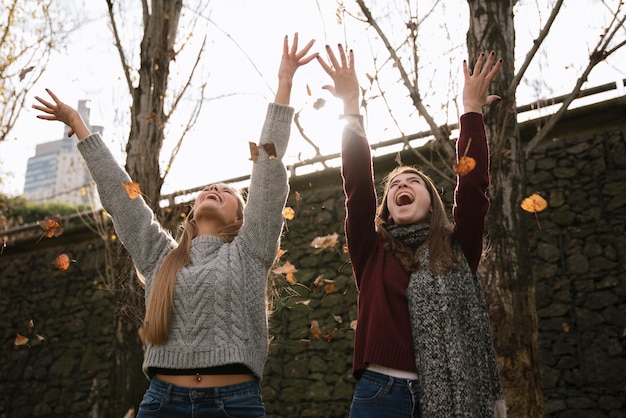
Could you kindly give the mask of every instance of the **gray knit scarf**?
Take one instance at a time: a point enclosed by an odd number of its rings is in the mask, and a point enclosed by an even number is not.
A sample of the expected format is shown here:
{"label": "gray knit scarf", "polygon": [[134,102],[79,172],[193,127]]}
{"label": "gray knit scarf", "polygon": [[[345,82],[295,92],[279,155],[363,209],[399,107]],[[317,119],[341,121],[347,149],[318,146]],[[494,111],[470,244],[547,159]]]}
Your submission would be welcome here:
{"label": "gray knit scarf", "polygon": [[458,269],[434,273],[429,269],[429,251],[426,242],[428,235],[428,224],[399,225],[387,225],[386,229],[393,238],[415,249],[420,268],[411,274],[407,294],[414,344],[415,360],[418,378],[420,408],[423,418],[458,417],[506,417],[506,412],[482,286],[479,277],[471,273],[469,266],[459,246],[455,249],[459,263]]}

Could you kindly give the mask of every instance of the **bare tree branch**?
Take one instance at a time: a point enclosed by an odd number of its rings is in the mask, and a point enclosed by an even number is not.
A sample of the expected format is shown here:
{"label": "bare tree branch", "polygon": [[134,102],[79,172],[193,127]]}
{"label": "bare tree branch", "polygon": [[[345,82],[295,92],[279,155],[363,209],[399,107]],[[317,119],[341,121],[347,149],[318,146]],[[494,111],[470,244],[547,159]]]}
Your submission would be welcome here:
{"label": "bare tree branch", "polygon": [[620,28],[623,26],[626,19],[626,13],[618,19],[618,15],[621,7],[621,3],[613,17],[613,20],[603,35],[601,35],[598,43],[594,50],[590,55],[589,61],[587,66],[577,81],[574,87],[557,112],[550,116],[547,122],[528,143],[525,149],[525,157],[528,158],[532,152],[537,146],[548,134],[566,112],[569,106],[579,95],[583,84],[586,82],[589,75],[595,66],[606,59],[611,54],[615,52],[626,44],[626,40],[619,43],[614,47],[609,50],[609,45]]}
{"label": "bare tree branch", "polygon": [[533,41],[533,45],[526,55],[525,59],[518,72],[513,79],[506,94],[508,97],[512,97],[517,89],[525,73],[540,47],[550,31],[555,20],[560,11],[563,1],[564,0],[557,0],[557,1],[546,23],[540,32],[537,38]]}
{"label": "bare tree branch", "polygon": [[116,49],[117,49],[123,69],[123,71],[128,89],[129,94],[132,95],[133,90],[133,86],[130,71],[130,67],[127,62],[119,33],[117,26],[113,9],[113,0],[104,0],[106,1],[111,25],[114,37]]}
{"label": "bare tree branch", "polygon": [[421,116],[425,119],[437,141],[449,144],[444,149],[448,159],[455,159],[455,152],[452,146],[449,142],[449,135],[437,125],[422,101],[419,91],[419,86],[412,84],[406,71],[384,31],[380,27],[377,22],[373,17],[370,10],[365,4],[363,0],[356,0],[356,2],[365,16],[369,25],[374,29],[381,39],[391,58],[397,67],[404,84],[410,92],[410,96],[414,105]]}

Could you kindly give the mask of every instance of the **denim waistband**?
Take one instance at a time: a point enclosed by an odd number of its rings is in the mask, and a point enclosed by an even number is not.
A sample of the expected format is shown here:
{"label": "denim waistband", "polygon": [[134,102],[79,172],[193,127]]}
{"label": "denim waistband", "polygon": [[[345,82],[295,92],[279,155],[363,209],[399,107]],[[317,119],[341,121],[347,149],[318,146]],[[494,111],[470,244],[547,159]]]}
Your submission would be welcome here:
{"label": "denim waistband", "polygon": [[360,379],[365,380],[384,386],[388,385],[405,387],[409,386],[412,387],[417,384],[417,380],[400,378],[380,373],[367,369],[363,373]]}
{"label": "denim waistband", "polygon": [[241,383],[231,385],[216,387],[186,387],[177,385],[163,381],[153,376],[150,385],[150,389],[167,397],[181,397],[198,399],[199,398],[208,400],[211,399],[226,399],[232,397],[238,397],[247,395],[260,393],[260,388],[257,380],[253,380]]}

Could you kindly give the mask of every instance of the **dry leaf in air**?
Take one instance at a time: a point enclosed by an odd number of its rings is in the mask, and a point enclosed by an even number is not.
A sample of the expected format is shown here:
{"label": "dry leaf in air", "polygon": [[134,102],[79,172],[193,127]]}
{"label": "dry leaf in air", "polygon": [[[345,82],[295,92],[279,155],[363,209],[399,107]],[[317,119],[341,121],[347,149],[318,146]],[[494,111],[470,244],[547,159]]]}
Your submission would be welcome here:
{"label": "dry leaf in air", "polygon": [[58,269],[62,270],[66,270],[69,268],[71,260],[67,254],[64,253],[59,255],[54,259],[53,263]]}
{"label": "dry leaf in air", "polygon": [[258,159],[259,155],[259,149],[262,147],[270,159],[277,158],[277,153],[275,147],[273,143],[266,143],[259,146],[253,142],[249,142],[249,146],[251,157],[248,159],[256,163]]}
{"label": "dry leaf in air", "polygon": [[288,220],[293,220],[295,216],[295,211],[290,207],[285,207],[283,214],[285,219]]}
{"label": "dry leaf in air", "polygon": [[321,251],[328,248],[333,248],[337,246],[338,240],[339,235],[337,233],[333,233],[333,234],[325,236],[321,236],[314,238],[310,245],[315,248]]}
{"label": "dry leaf in air", "polygon": [[284,274],[288,283],[293,284],[297,283],[297,281],[294,274],[298,270],[288,261],[286,261],[282,266],[277,268],[273,270],[273,273],[278,274]]}
{"label": "dry leaf in air", "polygon": [[539,212],[545,210],[548,205],[546,200],[537,193],[533,193],[533,194],[523,200],[520,206],[524,210],[531,213],[535,212]]}
{"label": "dry leaf in air", "polygon": [[453,171],[460,176],[465,176],[475,168],[476,162],[474,158],[466,156],[462,156],[459,160],[457,164],[454,164]]}
{"label": "dry leaf in air", "polygon": [[14,344],[17,347],[21,346],[28,345],[29,338],[21,335],[22,334],[17,333]]}
{"label": "dry leaf in air", "polygon": [[139,184],[131,181],[131,182],[126,183],[122,183],[122,185],[131,199],[134,199],[141,195],[141,192]]}
{"label": "dry leaf in air", "polygon": [[43,221],[38,221],[39,224],[45,231],[44,235],[49,238],[56,237],[60,236],[63,231],[61,224],[61,218],[58,214],[54,216],[47,219]]}
{"label": "dry leaf in air", "polygon": [[310,329],[311,327],[311,332],[314,338],[319,339],[320,339],[321,333],[321,329],[320,331],[319,323],[315,320],[313,320],[312,319]]}
{"label": "dry leaf in air", "polygon": [[540,225],[537,213],[546,209],[548,205],[547,201],[537,193],[533,193],[533,194],[523,200],[520,206],[524,210],[528,212],[534,213],[539,230],[541,230],[541,225]]}

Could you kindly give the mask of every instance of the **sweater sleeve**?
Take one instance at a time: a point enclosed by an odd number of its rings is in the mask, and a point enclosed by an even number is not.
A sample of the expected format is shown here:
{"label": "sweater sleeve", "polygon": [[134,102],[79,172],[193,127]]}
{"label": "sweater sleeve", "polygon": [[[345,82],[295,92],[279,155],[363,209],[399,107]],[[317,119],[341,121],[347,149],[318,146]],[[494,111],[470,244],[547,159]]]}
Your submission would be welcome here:
{"label": "sweater sleeve", "polygon": [[464,156],[473,158],[476,163],[474,169],[465,175],[457,177],[457,183],[454,195],[453,216],[455,224],[455,233],[468,262],[472,273],[476,272],[482,254],[485,217],[489,208],[490,202],[486,191],[490,183],[489,170],[489,150],[482,115],[478,113],[466,113],[460,117],[460,134],[457,143],[457,160]]}
{"label": "sweater sleeve", "polygon": [[268,106],[266,117],[260,138],[260,144],[273,143],[276,150],[276,157],[271,156],[260,146],[258,160],[253,165],[246,206],[244,212],[244,223],[239,235],[249,249],[269,267],[274,261],[280,242],[280,237],[284,221],[283,212],[289,190],[286,169],[282,161],[288,143],[294,109],[289,106],[272,103]]}
{"label": "sweater sleeve", "polygon": [[344,190],[346,198],[346,211],[345,228],[347,244],[350,257],[358,286],[359,287],[363,269],[368,259],[372,244],[376,238],[375,221],[377,201],[370,147],[365,135],[362,116],[358,115],[346,116],[348,122],[343,132],[342,145],[342,174]]}
{"label": "sweater sleeve", "polygon": [[120,240],[129,252],[139,273],[149,280],[160,257],[174,246],[175,242],[170,234],[166,233],[156,220],[153,212],[147,205],[141,196],[134,199],[130,198],[123,185],[131,181],[129,176],[116,161],[98,133],[94,133],[78,143],[78,147],[96,184],[103,207],[112,218],[115,230]]}

